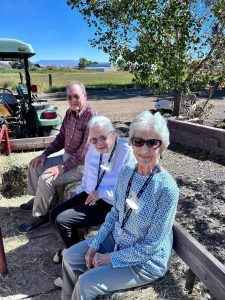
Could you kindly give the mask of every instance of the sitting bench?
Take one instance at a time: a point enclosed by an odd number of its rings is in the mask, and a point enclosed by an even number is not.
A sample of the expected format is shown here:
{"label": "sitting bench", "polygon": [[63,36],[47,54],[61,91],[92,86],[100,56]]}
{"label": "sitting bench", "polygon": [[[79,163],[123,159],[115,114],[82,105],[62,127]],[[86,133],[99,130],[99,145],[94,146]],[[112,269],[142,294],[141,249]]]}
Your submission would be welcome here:
{"label": "sitting bench", "polygon": [[[203,282],[209,291],[214,295],[216,299],[221,300],[225,300],[225,266],[221,263],[211,254],[195,239],[177,222],[175,220],[173,228],[174,240],[173,248],[176,253],[185,263],[189,268],[186,281],[185,287],[191,295],[192,293],[196,277]],[[83,234],[83,238],[91,235],[97,232],[100,226],[94,226],[88,229],[84,229],[80,230],[79,234]],[[124,290],[125,292],[128,290]]]}
{"label": "sitting bench", "polygon": [[174,236],[174,243],[173,247],[178,256],[188,265],[189,269],[186,282],[186,287],[191,294],[192,292],[196,276],[201,280],[210,291],[214,295],[216,299],[221,300],[225,300],[225,266],[220,262],[211,254],[184,229],[179,223],[175,221],[173,228]]}

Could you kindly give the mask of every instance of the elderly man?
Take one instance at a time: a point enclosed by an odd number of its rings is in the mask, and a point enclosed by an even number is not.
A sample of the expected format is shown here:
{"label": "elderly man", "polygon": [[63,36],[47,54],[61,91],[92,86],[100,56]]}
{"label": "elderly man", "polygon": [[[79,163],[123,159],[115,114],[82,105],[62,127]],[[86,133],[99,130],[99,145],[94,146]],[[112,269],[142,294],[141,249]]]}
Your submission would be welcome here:
{"label": "elderly man", "polygon": [[[41,155],[31,160],[29,167],[28,186],[28,194],[35,196],[33,202],[29,202],[20,206],[20,210],[27,211],[32,210],[33,217],[29,222],[22,224],[18,228],[20,232],[31,232],[48,224],[49,222],[48,210],[54,196],[56,187],[62,185],[75,181],[81,180],[85,155],[88,149],[88,144],[87,143],[89,132],[87,124],[90,119],[99,114],[87,102],[87,96],[84,85],[80,82],[74,81],[67,86],[67,97],[70,107],[67,111],[59,133],[54,140],[45,150]],[[50,155],[63,149],[65,151],[63,155],[48,157]]]}

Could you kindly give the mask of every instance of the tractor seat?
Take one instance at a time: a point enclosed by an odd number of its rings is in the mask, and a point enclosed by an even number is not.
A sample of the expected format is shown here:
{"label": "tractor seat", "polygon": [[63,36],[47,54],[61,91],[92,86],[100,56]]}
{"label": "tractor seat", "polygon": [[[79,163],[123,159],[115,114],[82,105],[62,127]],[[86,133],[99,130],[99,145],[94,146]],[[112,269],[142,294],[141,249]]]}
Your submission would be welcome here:
{"label": "tractor seat", "polygon": [[27,99],[28,98],[28,94],[26,89],[22,83],[19,83],[17,87],[17,91],[20,97],[24,99]]}
{"label": "tractor seat", "polygon": [[0,93],[0,103],[4,106],[5,106],[9,107],[13,114],[14,115],[18,112],[19,108],[19,106],[15,96],[13,94],[7,93]]}

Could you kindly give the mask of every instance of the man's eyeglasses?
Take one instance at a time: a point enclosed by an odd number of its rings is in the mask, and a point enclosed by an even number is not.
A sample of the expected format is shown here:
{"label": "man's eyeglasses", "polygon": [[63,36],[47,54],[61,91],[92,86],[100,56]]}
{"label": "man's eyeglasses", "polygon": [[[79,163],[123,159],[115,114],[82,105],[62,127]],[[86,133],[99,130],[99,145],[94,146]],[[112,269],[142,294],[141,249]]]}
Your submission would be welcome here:
{"label": "man's eyeglasses", "polygon": [[156,149],[160,147],[162,143],[161,140],[155,139],[144,140],[144,139],[136,137],[133,137],[131,140],[133,146],[138,147],[143,147],[145,143],[149,148],[151,148]]}
{"label": "man's eyeglasses", "polygon": [[79,100],[80,98],[85,92],[83,92],[79,95],[75,95],[77,94],[72,95],[68,95],[67,97],[69,101],[75,100]]}
{"label": "man's eyeglasses", "polygon": [[110,131],[107,135],[103,136],[101,136],[98,138],[92,137],[94,138],[90,138],[90,142],[93,144],[97,144],[98,142],[102,142],[106,141],[110,133],[111,135],[112,131]]}

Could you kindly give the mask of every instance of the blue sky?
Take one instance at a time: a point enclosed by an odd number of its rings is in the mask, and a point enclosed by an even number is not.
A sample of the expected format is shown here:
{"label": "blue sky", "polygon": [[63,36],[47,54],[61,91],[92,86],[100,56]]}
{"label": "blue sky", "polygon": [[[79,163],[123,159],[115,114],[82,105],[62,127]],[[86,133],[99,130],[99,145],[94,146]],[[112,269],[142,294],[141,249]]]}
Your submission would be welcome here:
{"label": "blue sky", "polygon": [[32,45],[36,54],[31,60],[34,62],[43,59],[69,59],[78,60],[81,56],[93,61],[104,62],[109,61],[109,57],[103,52],[90,46],[88,39],[93,38],[94,30],[88,27],[81,14],[75,10],[71,10],[69,6],[66,4],[66,0],[54,0],[50,1],[46,0],[0,0],[1,23],[0,30],[0,38],[12,38],[21,40]]}

